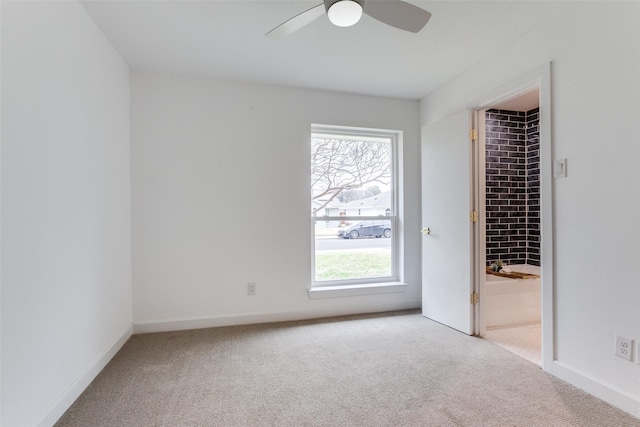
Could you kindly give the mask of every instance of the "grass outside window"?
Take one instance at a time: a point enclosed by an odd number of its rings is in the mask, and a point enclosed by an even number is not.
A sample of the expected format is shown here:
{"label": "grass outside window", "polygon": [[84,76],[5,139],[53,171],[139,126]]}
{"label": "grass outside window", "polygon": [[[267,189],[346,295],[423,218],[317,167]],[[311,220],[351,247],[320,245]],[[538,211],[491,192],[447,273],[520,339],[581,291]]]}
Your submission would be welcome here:
{"label": "grass outside window", "polygon": [[315,262],[316,280],[343,280],[365,278],[386,277],[391,275],[392,258],[390,250],[385,248],[373,248],[375,249],[349,250],[320,251],[316,252]]}

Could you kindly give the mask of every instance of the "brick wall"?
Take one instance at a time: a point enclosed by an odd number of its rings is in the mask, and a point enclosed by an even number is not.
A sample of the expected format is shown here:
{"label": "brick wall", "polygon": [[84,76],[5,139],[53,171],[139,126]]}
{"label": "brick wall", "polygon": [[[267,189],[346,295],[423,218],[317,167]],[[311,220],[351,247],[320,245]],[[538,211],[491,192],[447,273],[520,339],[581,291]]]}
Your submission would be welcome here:
{"label": "brick wall", "polygon": [[487,263],[490,264],[499,259],[508,264],[519,264],[528,263],[539,266],[540,235],[539,230],[539,156],[538,109],[522,112],[499,110],[488,110],[486,120],[486,216],[487,228],[486,233]]}

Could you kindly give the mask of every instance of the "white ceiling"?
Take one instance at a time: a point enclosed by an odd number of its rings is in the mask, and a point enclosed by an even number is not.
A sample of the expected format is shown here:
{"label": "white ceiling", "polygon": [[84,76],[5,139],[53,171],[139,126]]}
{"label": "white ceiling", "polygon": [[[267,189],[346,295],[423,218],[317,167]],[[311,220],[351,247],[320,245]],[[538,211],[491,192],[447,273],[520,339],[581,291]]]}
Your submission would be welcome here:
{"label": "white ceiling", "polygon": [[567,4],[563,1],[431,1],[409,0],[413,4],[432,12],[433,16],[425,28],[417,34],[402,31],[381,23],[365,15],[357,25],[349,28],[335,27],[323,16],[290,36],[280,39],[266,38],[265,33],[289,18],[321,2],[317,0],[249,1],[245,0],[165,1],[105,1],[89,0],[83,2],[85,9],[132,68],[166,73],[319,89],[342,92],[415,99],[419,99],[454,77],[539,25],[556,11]]}

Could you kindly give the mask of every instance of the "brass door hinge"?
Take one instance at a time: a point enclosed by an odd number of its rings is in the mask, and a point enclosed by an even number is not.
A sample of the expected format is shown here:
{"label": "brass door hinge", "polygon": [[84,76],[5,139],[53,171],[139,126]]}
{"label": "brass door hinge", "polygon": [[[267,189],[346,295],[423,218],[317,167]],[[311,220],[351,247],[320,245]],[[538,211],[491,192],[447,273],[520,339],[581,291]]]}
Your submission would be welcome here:
{"label": "brass door hinge", "polygon": [[474,210],[474,211],[471,212],[470,217],[471,222],[475,223],[478,222],[478,212]]}
{"label": "brass door hinge", "polygon": [[478,137],[478,133],[477,129],[470,129],[469,134],[471,141],[477,141]]}
{"label": "brass door hinge", "polygon": [[479,302],[479,294],[474,292],[474,293],[471,294],[470,299],[470,303],[473,304],[478,304]]}

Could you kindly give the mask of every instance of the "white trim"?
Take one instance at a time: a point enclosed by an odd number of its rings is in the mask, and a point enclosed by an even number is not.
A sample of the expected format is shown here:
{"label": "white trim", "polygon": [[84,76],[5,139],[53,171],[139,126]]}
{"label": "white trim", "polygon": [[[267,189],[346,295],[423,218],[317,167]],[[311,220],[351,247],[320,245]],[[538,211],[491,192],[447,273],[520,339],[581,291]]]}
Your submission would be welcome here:
{"label": "white trim", "polygon": [[469,109],[488,109],[495,105],[520,96],[531,91],[539,88],[540,80],[544,73],[544,69],[548,68],[549,64],[546,65],[517,78],[509,83],[487,92],[470,103],[468,103]]}
{"label": "white trim", "polygon": [[408,284],[400,282],[382,282],[380,283],[372,283],[348,285],[323,286],[317,286],[308,290],[309,299],[316,299],[342,297],[392,293],[405,292],[408,286]]}
{"label": "white trim", "polygon": [[[478,269],[480,270],[486,263],[486,131],[486,113],[487,109],[481,109],[476,111],[478,112],[478,139],[477,143],[478,149],[478,180],[477,184],[478,198],[478,240],[477,244],[478,252]],[[480,296],[478,307],[476,314],[476,330],[479,336],[484,337],[486,333],[486,317],[485,313],[486,307],[485,303],[486,275],[479,271],[477,284],[478,288],[477,292]]]}
{"label": "white trim", "polygon": [[549,63],[537,70],[539,89],[539,124],[540,156],[540,217],[542,298],[542,366],[544,370],[549,370],[548,366],[552,365],[556,357],[556,348],[555,344],[556,330],[555,281],[555,209],[554,205],[555,195],[554,181],[552,176],[553,160],[553,146],[552,135],[553,131],[552,114],[551,69],[552,64]]}
{"label": "white trim", "polygon": [[[0,385],[2,384],[2,353],[3,355],[1,340],[0,341]],[[3,403],[2,395],[2,391],[3,387],[0,386],[0,426],[2,425],[2,401]],[[2,104],[0,101],[0,135],[2,135]],[[2,323],[1,296],[2,292],[0,292],[0,332],[2,329]],[[2,55],[0,55],[0,82],[2,81],[1,77],[2,63]],[[1,196],[0,198],[0,224],[2,224],[1,215],[2,209]],[[0,251],[0,271],[2,271],[2,259],[1,248]],[[0,0],[0,21],[1,23],[2,9],[2,3]],[[2,232],[2,228],[0,225],[0,243],[2,240],[1,236]],[[2,288],[2,281],[1,279],[2,275],[0,275],[0,291]],[[1,149],[0,152],[0,165],[2,164],[1,159]],[[1,195],[1,190],[2,186],[0,181],[0,197]],[[1,44],[1,30],[0,33],[0,46]],[[0,167],[0,176],[2,176],[1,171]],[[1,145],[1,136],[0,138],[0,147]]]}
{"label": "white trim", "polygon": [[397,130],[376,128],[354,127],[350,126],[334,125],[312,124],[311,127],[311,133],[316,134],[335,135],[354,136],[352,137],[362,136],[366,136],[366,137],[379,142],[386,141],[391,136],[397,136],[403,132]]}
{"label": "white trim", "polygon": [[552,175],[552,138],[551,67],[552,63],[547,63],[501,86],[489,91],[466,105],[471,109],[481,109],[518,96],[537,88],[539,92],[540,154],[540,175],[541,197],[540,203],[541,237],[542,320],[542,369],[549,372],[556,358],[555,338],[556,334],[555,319],[555,284],[554,225],[555,221],[553,204],[554,196],[554,191]]}
{"label": "white trim", "polygon": [[[400,178],[400,167],[399,152],[403,139],[403,131],[397,130],[355,127],[333,125],[311,124],[311,136],[329,137],[336,136],[346,139],[361,140],[360,136],[372,142],[390,143],[391,147],[391,216],[366,216],[354,217],[317,216],[311,215],[311,271],[312,275],[310,279],[312,288],[330,287],[335,288],[365,284],[372,282],[387,283],[401,281],[404,268],[401,262],[404,258],[400,248],[400,225],[402,221],[399,210]],[[338,221],[345,220],[387,220],[391,222],[392,229],[391,240],[391,275],[385,277],[316,281],[315,275],[316,271],[315,260],[315,226],[317,221]]]}
{"label": "white trim", "polygon": [[142,321],[134,322],[133,328],[134,334],[163,332],[229,326],[251,324],[301,320],[369,313],[373,313],[400,310],[416,309],[420,307],[421,300],[406,301],[383,303],[370,303],[350,304],[328,307],[320,307],[313,309],[301,311],[280,311],[247,313],[234,315],[186,318],[151,321]]}
{"label": "white trim", "polygon": [[54,425],[58,420],[83,392],[104,368],[108,363],[123,346],[132,335],[134,329],[130,326],[118,335],[114,342],[108,346],[85,370],[71,385],[63,395],[47,410],[45,414],[36,425],[39,427],[48,427]]}
{"label": "white trim", "polygon": [[[471,209],[477,213],[476,223],[472,224],[471,239],[473,244],[471,256],[472,264],[472,292],[482,295],[484,283],[484,275],[481,270],[486,262],[486,223],[485,219],[486,203],[486,186],[485,171],[486,167],[484,137],[485,122],[486,118],[483,110],[473,110],[471,124],[476,134],[476,139],[472,141],[471,158]],[[485,331],[483,308],[484,297],[480,299],[477,305],[472,305],[473,315],[473,326],[472,331],[473,335],[483,336]]]}
{"label": "white trim", "polygon": [[563,362],[554,361],[550,373],[562,380],[567,382],[596,397],[636,417],[640,418],[640,394],[633,395],[609,383],[602,381],[583,371]]}

